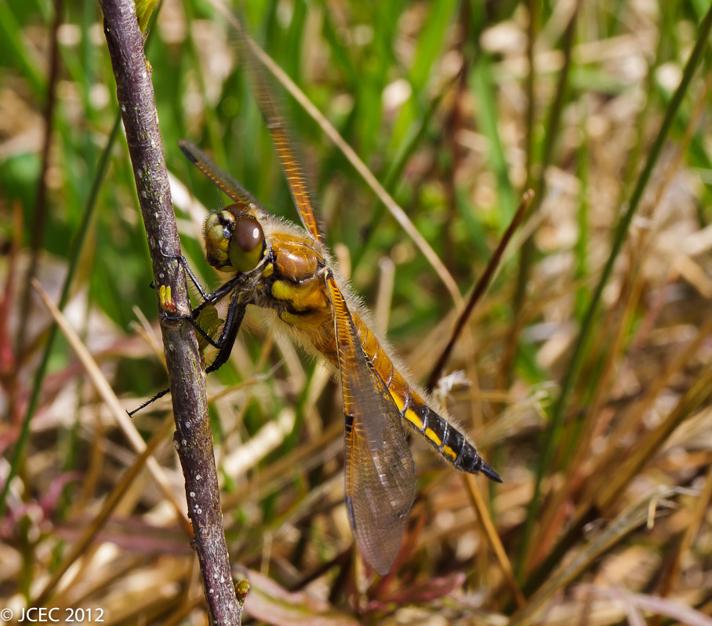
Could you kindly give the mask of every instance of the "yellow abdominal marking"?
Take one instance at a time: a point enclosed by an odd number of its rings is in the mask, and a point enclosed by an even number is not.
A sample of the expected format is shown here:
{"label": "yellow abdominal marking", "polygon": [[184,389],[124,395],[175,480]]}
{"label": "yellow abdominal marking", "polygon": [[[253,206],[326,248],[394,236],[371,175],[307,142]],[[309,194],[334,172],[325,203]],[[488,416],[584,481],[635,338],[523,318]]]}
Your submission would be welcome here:
{"label": "yellow abdominal marking", "polygon": [[443,454],[449,457],[454,461],[457,457],[453,449],[448,446],[444,446],[441,451]]}
{"label": "yellow abdominal marking", "polygon": [[[405,412],[404,416],[410,423],[414,425],[417,430],[422,430],[423,424],[422,419],[410,408]],[[404,401],[397,395],[391,391],[391,395],[400,413],[402,413],[404,405]]]}
{"label": "yellow abdominal marking", "polygon": [[[423,421],[414,410],[409,408],[405,413],[404,416],[410,423],[414,425],[416,429],[422,432],[423,426]],[[441,440],[431,428],[426,428],[424,432],[425,436],[439,448],[442,444]],[[454,461],[457,457],[457,455],[451,447],[446,445],[440,450],[442,454]],[[392,392],[391,391],[391,396],[399,411],[402,413],[404,405],[404,401],[399,396]]]}
{"label": "yellow abdominal marking", "polygon": [[441,440],[433,430],[429,428],[427,428],[424,433],[427,438],[432,441],[435,445],[440,446],[441,444]]}
{"label": "yellow abdominal marking", "polygon": [[454,460],[457,456],[453,450],[448,446],[439,447],[442,445],[442,440],[438,436],[431,428],[427,428],[424,433],[427,438],[431,441],[439,448],[441,453],[449,457]]}

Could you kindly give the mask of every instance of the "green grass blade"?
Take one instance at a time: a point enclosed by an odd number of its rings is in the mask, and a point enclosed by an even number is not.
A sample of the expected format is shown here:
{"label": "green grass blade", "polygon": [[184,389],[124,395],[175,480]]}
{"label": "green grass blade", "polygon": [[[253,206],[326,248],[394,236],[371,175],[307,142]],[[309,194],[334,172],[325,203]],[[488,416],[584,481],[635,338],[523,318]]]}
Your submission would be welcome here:
{"label": "green grass blade", "polygon": [[488,141],[489,146],[488,155],[489,163],[497,178],[497,187],[499,195],[499,223],[501,227],[510,221],[517,206],[517,198],[509,174],[509,169],[498,126],[498,110],[491,67],[491,60],[487,54],[481,53],[471,72],[471,89],[479,105],[477,123]]}
{"label": "green grass blade", "polygon": [[35,96],[41,99],[45,97],[46,89],[44,77],[30,56],[21,38],[22,31],[12,11],[8,2],[0,2],[0,51],[4,51],[4,61],[14,65],[19,68],[29,83]]}

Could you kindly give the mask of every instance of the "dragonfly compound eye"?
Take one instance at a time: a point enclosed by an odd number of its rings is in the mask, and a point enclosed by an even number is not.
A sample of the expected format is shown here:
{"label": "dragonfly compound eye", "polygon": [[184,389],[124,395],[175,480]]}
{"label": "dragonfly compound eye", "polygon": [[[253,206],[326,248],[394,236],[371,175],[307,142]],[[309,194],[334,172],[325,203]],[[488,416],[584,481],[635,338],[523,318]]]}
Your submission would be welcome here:
{"label": "dragonfly compound eye", "polygon": [[230,268],[231,262],[229,255],[229,248],[235,226],[236,218],[230,211],[223,210],[217,212],[211,213],[207,218],[204,225],[204,236],[207,260],[214,267],[225,270]]}
{"label": "dragonfly compound eye", "polygon": [[240,272],[247,272],[255,268],[262,258],[265,246],[264,233],[258,220],[251,216],[242,214],[236,217],[228,252],[230,261],[233,268]]}

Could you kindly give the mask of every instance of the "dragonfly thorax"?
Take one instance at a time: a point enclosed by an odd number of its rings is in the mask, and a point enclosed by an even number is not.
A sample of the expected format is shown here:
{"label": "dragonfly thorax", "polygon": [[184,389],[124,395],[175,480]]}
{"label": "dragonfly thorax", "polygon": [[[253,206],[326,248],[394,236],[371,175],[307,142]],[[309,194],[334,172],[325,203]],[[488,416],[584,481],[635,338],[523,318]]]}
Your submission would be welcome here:
{"label": "dragonfly thorax", "polygon": [[235,204],[210,214],[206,219],[204,226],[204,236],[207,260],[212,266],[224,271],[232,270],[243,273],[254,269],[261,261],[265,252],[265,239],[263,230],[258,220],[251,215],[242,211]]}

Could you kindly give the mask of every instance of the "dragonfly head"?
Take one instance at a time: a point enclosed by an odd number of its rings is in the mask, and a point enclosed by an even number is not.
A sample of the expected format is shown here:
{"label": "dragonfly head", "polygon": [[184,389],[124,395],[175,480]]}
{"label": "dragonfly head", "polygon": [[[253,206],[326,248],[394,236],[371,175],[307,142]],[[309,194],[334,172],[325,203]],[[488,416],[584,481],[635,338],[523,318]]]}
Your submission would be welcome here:
{"label": "dragonfly head", "polygon": [[204,237],[208,262],[218,269],[225,271],[249,272],[259,264],[265,254],[265,239],[263,230],[259,222],[256,218],[240,209],[235,204],[210,214],[207,218],[204,225]]}

